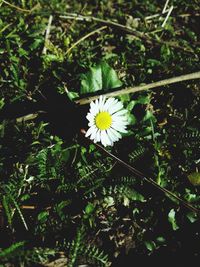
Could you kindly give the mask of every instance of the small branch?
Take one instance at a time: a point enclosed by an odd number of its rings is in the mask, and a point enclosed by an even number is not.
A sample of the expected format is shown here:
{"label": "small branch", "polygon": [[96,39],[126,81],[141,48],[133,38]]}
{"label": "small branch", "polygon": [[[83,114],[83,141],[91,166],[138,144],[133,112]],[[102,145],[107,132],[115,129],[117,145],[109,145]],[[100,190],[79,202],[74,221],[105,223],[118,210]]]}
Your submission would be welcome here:
{"label": "small branch", "polygon": [[19,123],[25,122],[31,120],[33,120],[38,117],[39,114],[46,113],[43,111],[37,111],[36,113],[28,114],[24,116],[16,118],[16,122]]}
{"label": "small branch", "polygon": [[[200,215],[200,210],[196,208],[189,203],[185,201],[181,198],[173,193],[167,189],[162,187],[156,183],[153,179],[147,177],[142,173],[136,169],[113,154],[100,145],[92,142],[87,138],[87,140],[88,140],[92,143],[99,149],[109,156],[115,160],[121,165],[123,166],[136,176],[139,178],[144,180],[152,185],[167,195],[175,199],[184,206],[193,212],[194,212],[199,215]],[[80,131],[85,135],[85,131],[84,130]]]}
{"label": "small branch", "polygon": [[0,30],[0,34],[4,32],[8,27],[9,27],[14,23],[10,23],[8,24]]}
{"label": "small branch", "polygon": [[171,13],[174,7],[172,5],[169,10],[165,19],[164,20],[164,21],[161,26],[162,27],[164,28],[170,15],[171,15]]}
{"label": "small branch", "polygon": [[[19,206],[20,209],[25,210],[34,210],[38,208],[38,206],[32,205],[23,205]],[[45,210],[48,210],[52,208],[51,206],[47,206],[46,208],[45,206]],[[3,210],[3,207],[0,203],[0,211]]]}
{"label": "small branch", "polygon": [[[158,87],[164,86],[175,83],[190,80],[196,79],[200,79],[200,70],[199,72],[195,72],[190,74],[183,75],[167,79],[156,82],[150,84],[133,87],[130,87],[119,90],[114,91],[114,92],[102,94],[105,96],[108,97],[115,97],[121,95],[128,94],[155,88]],[[44,113],[46,112],[42,111],[39,111],[37,112],[32,114],[28,114],[24,116],[17,118],[16,121],[17,123],[21,123],[26,121],[33,120],[38,117],[39,114]],[[89,103],[99,98],[99,94],[94,96],[86,97],[79,99],[75,100],[75,103],[80,105],[84,105]]]}
{"label": "small branch", "polygon": [[74,13],[70,13],[66,15],[60,15],[60,18],[65,19],[74,19],[79,21],[92,22],[97,22],[107,26],[109,26],[117,28],[130,34],[132,34],[140,38],[147,40],[149,38],[143,32],[137,31],[130,27],[120,24],[119,23],[108,20],[101,19],[96,17],[85,16]]}
{"label": "small branch", "polygon": [[73,48],[86,39],[91,36],[98,32],[99,32],[107,28],[107,26],[103,26],[87,34],[74,43],[67,51],[66,54],[69,54]]}
{"label": "small branch", "polygon": [[162,14],[166,13],[167,12],[168,12],[167,8],[170,0],[166,0],[164,7],[162,11]]}
{"label": "small branch", "polygon": [[3,3],[17,10],[22,12],[31,13],[32,12],[32,8],[31,10],[24,9],[17,6],[6,1],[7,0],[2,0]]}
{"label": "small branch", "polygon": [[164,40],[161,40],[157,38],[153,38],[147,33],[142,32],[135,30],[134,29],[130,27],[113,21],[101,19],[96,17],[88,16],[84,16],[79,14],[73,13],[68,13],[65,15],[60,15],[59,17],[62,19],[71,19],[79,21],[91,22],[95,22],[100,23],[104,25],[109,26],[113,28],[117,28],[117,29],[122,31],[128,34],[134,35],[135,36],[146,41],[146,42],[151,44],[155,43],[163,45],[161,44],[163,44],[167,45],[176,49],[182,50],[187,53],[194,53],[192,49],[186,48],[182,46],[177,45],[171,42],[168,42]]}
{"label": "small branch", "polygon": [[44,47],[42,53],[42,54],[46,54],[48,41],[49,39],[50,31],[53,18],[52,14],[51,16],[50,14],[47,27],[45,37]]}
{"label": "small branch", "polygon": [[[199,71],[197,72],[196,72],[167,79],[166,79],[148,84],[134,87],[130,87],[114,91],[114,92],[107,93],[103,94],[104,96],[109,97],[115,97],[121,95],[128,94],[155,88],[168,85],[171,84],[184,81],[196,79],[200,79],[200,71]],[[96,96],[93,96],[82,98],[78,100],[75,100],[75,103],[78,104],[82,105],[87,104],[96,99],[100,96],[98,95],[94,95]]]}

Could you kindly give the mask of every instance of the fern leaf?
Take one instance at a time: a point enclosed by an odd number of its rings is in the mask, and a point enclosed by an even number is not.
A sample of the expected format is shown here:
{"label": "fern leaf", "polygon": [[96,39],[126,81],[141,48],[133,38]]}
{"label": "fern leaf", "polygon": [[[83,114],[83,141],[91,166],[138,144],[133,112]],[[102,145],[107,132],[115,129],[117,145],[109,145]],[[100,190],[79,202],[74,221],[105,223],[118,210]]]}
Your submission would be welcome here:
{"label": "fern leaf", "polygon": [[110,266],[111,263],[109,261],[108,256],[105,252],[94,246],[88,245],[90,246],[85,247],[85,250],[83,251],[84,257],[85,255],[88,259],[90,261],[97,266],[106,267]]}
{"label": "fern leaf", "polygon": [[82,227],[78,229],[77,232],[75,239],[72,242],[70,248],[69,254],[69,258],[68,267],[74,267],[76,262],[78,258],[79,252],[80,252],[82,247],[83,247],[83,241],[84,243],[83,239],[84,241],[85,232],[83,227]]}
{"label": "fern leaf", "polygon": [[5,261],[6,260],[7,260],[14,257],[19,250],[20,249],[24,247],[25,242],[24,241],[22,242],[18,242],[13,244],[9,247],[5,249],[2,251],[0,251],[0,259]]}
{"label": "fern leaf", "polygon": [[2,201],[2,202],[5,212],[7,219],[9,225],[11,226],[12,222],[12,218],[11,211],[9,206],[9,202],[6,196],[4,194]]}
{"label": "fern leaf", "polygon": [[132,151],[129,155],[129,159],[131,163],[133,163],[142,157],[143,157],[147,150],[148,149],[143,146],[139,146],[139,147]]}

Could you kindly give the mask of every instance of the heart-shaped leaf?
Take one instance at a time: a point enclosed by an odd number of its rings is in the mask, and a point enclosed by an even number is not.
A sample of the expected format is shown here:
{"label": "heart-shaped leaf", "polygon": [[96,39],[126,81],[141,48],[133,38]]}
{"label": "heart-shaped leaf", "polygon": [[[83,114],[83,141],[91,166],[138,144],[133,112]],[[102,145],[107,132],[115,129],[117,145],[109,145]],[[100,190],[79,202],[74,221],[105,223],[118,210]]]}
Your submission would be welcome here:
{"label": "heart-shaped leaf", "polygon": [[101,63],[93,67],[91,67],[89,71],[81,76],[81,94],[89,93],[98,91],[103,89],[106,90],[114,88],[119,87],[123,84],[122,83],[119,79],[115,70],[109,66],[106,62],[101,62]]}
{"label": "heart-shaped leaf", "polygon": [[188,178],[191,184],[195,186],[199,186],[200,184],[200,173],[198,172],[194,172],[190,174],[189,173]]}

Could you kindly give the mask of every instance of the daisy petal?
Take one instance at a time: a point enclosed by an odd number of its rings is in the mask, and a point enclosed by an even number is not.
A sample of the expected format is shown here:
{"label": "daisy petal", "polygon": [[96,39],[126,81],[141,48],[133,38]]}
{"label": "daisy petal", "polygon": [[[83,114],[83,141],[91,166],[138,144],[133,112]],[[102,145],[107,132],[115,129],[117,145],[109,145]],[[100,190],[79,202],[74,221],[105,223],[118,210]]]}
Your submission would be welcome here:
{"label": "daisy petal", "polygon": [[118,123],[113,123],[112,126],[112,128],[118,131],[123,133],[127,133],[127,130],[126,130],[124,125],[116,124]]}
{"label": "daisy petal", "polygon": [[90,104],[90,112],[92,115],[96,115],[98,112],[98,104],[96,104],[96,100],[94,103],[93,100]]}
{"label": "daisy petal", "polygon": [[115,136],[111,130],[111,128],[107,130],[107,132],[108,136],[112,143],[116,141],[118,141],[118,137],[116,135]]}
{"label": "daisy petal", "polygon": [[101,131],[101,143],[105,146],[112,144],[111,143],[111,141],[109,139],[107,134],[105,130]]}
{"label": "daisy petal", "polygon": [[108,110],[109,113],[112,114],[116,112],[117,111],[121,110],[123,107],[122,103],[120,102],[117,103],[111,106],[110,107]]}
{"label": "daisy petal", "polygon": [[96,134],[95,142],[96,140],[96,142],[100,142],[101,138],[101,134],[99,129]]}
{"label": "daisy petal", "polygon": [[89,127],[93,127],[91,126],[95,125],[95,121],[93,120],[94,121],[90,121],[88,124]]}
{"label": "daisy petal", "polygon": [[95,116],[90,113],[88,113],[86,117],[88,121],[90,121],[94,120]]}
{"label": "daisy petal", "polygon": [[96,131],[97,127],[95,125],[91,127],[87,130],[87,131],[85,135],[87,137],[91,135],[92,133]]}
{"label": "daisy petal", "polygon": [[126,116],[114,116],[113,114],[112,119],[113,123],[114,121],[117,122],[122,122],[128,124],[128,120]]}
{"label": "daisy petal", "polygon": [[111,106],[115,103],[115,99],[114,98],[110,98],[106,100],[108,101],[105,102],[104,108],[105,112],[106,110],[107,112],[110,107]]}
{"label": "daisy petal", "polygon": [[128,111],[125,109],[121,109],[123,110],[117,111],[117,112],[112,115],[114,115],[118,116],[126,114]]}
{"label": "daisy petal", "polygon": [[109,131],[115,136],[117,141],[120,139],[121,139],[122,136],[121,135],[119,132],[112,128],[110,128]]}
{"label": "daisy petal", "polygon": [[105,100],[106,100],[105,96],[100,96],[99,101],[99,111],[103,111],[104,110]]}
{"label": "daisy petal", "polygon": [[96,128],[92,133],[90,137],[91,140],[93,140],[97,137],[96,136],[98,129]]}

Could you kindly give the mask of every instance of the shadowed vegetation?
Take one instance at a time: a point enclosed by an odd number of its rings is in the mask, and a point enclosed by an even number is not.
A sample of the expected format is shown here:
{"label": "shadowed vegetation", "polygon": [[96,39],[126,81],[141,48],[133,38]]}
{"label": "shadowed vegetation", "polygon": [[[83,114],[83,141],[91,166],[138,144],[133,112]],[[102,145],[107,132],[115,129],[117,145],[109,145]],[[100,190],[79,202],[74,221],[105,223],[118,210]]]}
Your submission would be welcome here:
{"label": "shadowed vegetation", "polygon": [[[0,266],[65,266],[69,267],[82,266],[124,266],[125,262],[142,258],[141,263],[148,257],[149,262],[156,257],[166,257],[181,260],[188,257],[199,257],[199,215],[194,209],[200,209],[199,185],[200,180],[200,83],[198,78],[159,87],[155,89],[125,94],[126,89],[200,71],[199,57],[200,53],[199,38],[200,10],[198,0],[156,1],[152,0],[112,1],[19,0],[11,1],[0,0],[0,7],[0,196]],[[120,90],[117,97],[128,111],[129,124],[127,133],[112,147],[107,147],[107,154],[81,134],[81,129],[88,129],[86,116],[89,109],[89,104],[79,105],[78,99],[114,92]],[[112,156],[113,154],[142,173],[141,177],[131,172]],[[177,196],[181,201],[147,181],[144,177],[152,179],[154,183]],[[189,207],[183,206],[183,202],[189,203]]]}

